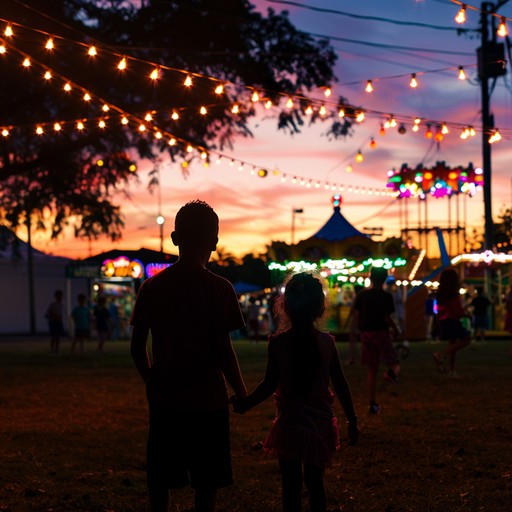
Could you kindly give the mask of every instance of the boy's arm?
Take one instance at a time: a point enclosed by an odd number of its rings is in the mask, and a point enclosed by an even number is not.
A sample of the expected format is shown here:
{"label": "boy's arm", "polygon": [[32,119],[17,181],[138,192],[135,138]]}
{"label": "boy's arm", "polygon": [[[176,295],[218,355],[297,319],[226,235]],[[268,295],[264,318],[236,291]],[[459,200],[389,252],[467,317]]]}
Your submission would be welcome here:
{"label": "boy's arm", "polygon": [[247,389],[241,373],[238,361],[232,345],[229,332],[220,335],[220,346],[222,347],[219,362],[219,366],[227,381],[237,396],[242,397],[247,397]]}
{"label": "boy's arm", "polygon": [[144,382],[147,382],[149,371],[151,366],[147,350],[147,342],[149,331],[149,327],[136,324],[133,327],[131,339],[131,355],[136,367]]}
{"label": "boy's arm", "polygon": [[393,338],[399,338],[401,337],[403,333],[401,333],[396,324],[394,320],[391,316],[392,315],[385,315],[385,320],[390,329],[391,329]]}

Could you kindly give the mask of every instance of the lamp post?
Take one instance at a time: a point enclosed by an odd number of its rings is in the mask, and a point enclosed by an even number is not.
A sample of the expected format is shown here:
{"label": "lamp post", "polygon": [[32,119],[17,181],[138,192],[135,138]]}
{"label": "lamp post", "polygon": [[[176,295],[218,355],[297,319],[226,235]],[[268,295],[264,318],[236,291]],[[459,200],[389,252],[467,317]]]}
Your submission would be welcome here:
{"label": "lamp post", "polygon": [[165,221],[164,217],[160,214],[159,214],[156,219],[156,221],[160,228],[160,252],[163,252],[163,244],[164,240],[163,229]]}
{"label": "lamp post", "polygon": [[303,208],[292,208],[292,215],[291,234],[291,245],[294,245],[295,233],[295,215],[297,214],[301,214],[304,212]]}

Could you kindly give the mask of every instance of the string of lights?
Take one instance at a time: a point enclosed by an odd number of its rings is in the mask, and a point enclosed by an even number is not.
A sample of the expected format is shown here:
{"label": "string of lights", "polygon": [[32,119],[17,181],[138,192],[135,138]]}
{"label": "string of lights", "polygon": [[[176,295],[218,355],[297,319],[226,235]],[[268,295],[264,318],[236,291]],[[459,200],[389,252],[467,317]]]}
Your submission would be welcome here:
{"label": "string of lights", "polygon": [[[315,103],[322,102],[322,99],[306,97],[303,93],[295,94],[289,94],[281,92],[259,89],[251,85],[237,84],[211,76],[178,68],[128,55],[121,52],[102,47],[96,44],[86,43],[46,32],[42,30],[29,27],[0,17],[0,21],[6,23],[4,34],[6,38],[12,38],[14,34],[13,26],[36,32],[46,38],[44,45],[47,50],[51,51],[55,49],[55,41],[61,40],[81,46],[90,58],[94,58],[104,52],[117,59],[117,70],[126,71],[132,63],[144,64],[150,68],[148,75],[153,80],[159,79],[163,71],[175,72],[185,76],[184,84],[191,87],[193,78],[198,78],[214,82],[214,89],[217,94],[223,94],[225,86],[242,87],[251,92],[254,100],[259,99],[259,95],[283,96],[289,103],[290,99],[298,101],[306,100]],[[417,87],[417,77],[422,75],[438,73],[456,70],[459,79],[465,79],[464,68],[477,66],[475,64],[467,65],[456,65],[434,70],[418,71],[404,74],[372,78],[372,84],[384,80],[399,79],[404,77],[416,77],[416,84],[410,87]],[[340,86],[364,84],[367,82],[359,80],[340,84]],[[332,90],[328,85],[321,88],[327,97]],[[410,84],[415,83],[411,78]],[[413,50],[409,46],[407,50]]]}
{"label": "string of lights", "polygon": [[[296,108],[296,103],[305,100],[311,101],[303,110],[304,114],[309,115],[316,113],[323,117],[328,115],[342,118],[346,115],[353,117],[356,122],[362,122],[366,116],[383,117],[389,118],[389,122],[382,123],[384,128],[394,127],[399,120],[403,124],[411,124],[415,132],[420,121],[433,126],[438,126],[443,136],[447,133],[446,126],[461,130],[461,138],[465,139],[468,132],[475,133],[473,128],[459,123],[447,123],[443,121],[424,118],[417,116],[412,117],[403,115],[396,117],[387,113],[363,107],[356,107],[347,104],[342,107],[328,99],[332,94],[330,87],[324,87],[324,93],[325,99],[319,100],[307,98],[299,94],[287,96],[286,107],[290,109]],[[22,67],[29,68],[34,59],[3,39],[0,43],[0,54],[6,55],[8,47],[23,56]],[[250,86],[253,91],[251,98],[253,103],[262,102],[265,108],[269,109],[275,106],[271,101],[265,99],[261,91],[257,92],[254,87]],[[44,70],[44,78],[49,81],[56,75],[47,64],[38,63]],[[221,105],[228,106],[233,114],[240,113],[241,106],[235,101],[229,103],[225,102]],[[419,86],[417,77],[427,72],[420,72],[410,74],[410,87],[415,88]],[[173,110],[171,117],[174,121],[179,119],[179,113],[191,109],[192,107],[178,107]],[[374,89],[374,83],[387,78],[383,77],[366,81],[366,92],[371,93]],[[155,81],[160,77],[160,69],[153,65],[149,79]],[[466,75],[464,67],[458,66],[458,80],[466,80]],[[192,87],[193,83],[192,75],[187,75],[182,85],[186,87]],[[224,84],[217,83],[214,92],[220,97],[224,91]],[[95,45],[88,45],[88,54],[93,57],[97,55],[98,51]],[[126,57],[122,57],[117,66],[122,72],[127,66]],[[84,101],[90,101],[90,95],[84,87],[77,87],[84,95]],[[44,47],[49,50],[54,50],[53,39],[48,39]],[[207,115],[209,106],[205,105],[199,108],[199,115]],[[62,88],[67,92],[72,89],[67,79]],[[437,70],[431,70],[439,72],[454,68],[444,68]],[[428,129],[425,137],[430,138]],[[12,33],[7,31],[10,38]],[[400,77],[409,75],[395,75]],[[352,84],[357,82],[346,82]],[[487,134],[490,136],[495,132]],[[10,127],[3,127],[4,130]]]}
{"label": "string of lights", "polygon": [[[108,128],[111,121],[115,120],[112,111],[117,119],[118,125],[126,129],[131,128],[140,135],[150,134],[158,140],[163,139],[167,140],[170,146],[182,144],[187,154],[194,153],[198,154],[204,165],[208,167],[213,159],[217,165],[223,161],[228,162],[230,168],[236,166],[239,172],[246,171],[251,175],[263,178],[270,176],[279,177],[282,183],[297,184],[306,188],[318,188],[322,187],[327,190],[375,195],[394,196],[393,192],[376,188],[347,185],[336,181],[326,181],[303,177],[298,174],[282,172],[276,169],[272,169],[228,155],[219,151],[207,149],[199,145],[194,145],[158,126],[154,123],[153,115],[149,113],[143,116],[132,114],[117,106],[89,93],[84,87],[55,72],[48,66],[38,61],[26,53],[9,44],[7,48],[20,55],[27,68],[36,65],[41,67],[45,71],[45,80],[60,79],[64,85],[61,89],[68,93],[79,91],[83,96],[83,100],[87,102],[97,102],[105,114],[92,118],[81,118],[67,121],[39,123],[35,125],[34,135],[44,136],[48,127],[55,132],[63,132],[66,127],[71,126],[79,132],[83,132],[86,128],[104,130]],[[0,127],[0,134],[4,137],[9,137],[12,133],[7,127]],[[186,159],[180,164],[185,171],[190,166],[190,161]],[[103,161],[100,157],[95,164],[103,167]]]}

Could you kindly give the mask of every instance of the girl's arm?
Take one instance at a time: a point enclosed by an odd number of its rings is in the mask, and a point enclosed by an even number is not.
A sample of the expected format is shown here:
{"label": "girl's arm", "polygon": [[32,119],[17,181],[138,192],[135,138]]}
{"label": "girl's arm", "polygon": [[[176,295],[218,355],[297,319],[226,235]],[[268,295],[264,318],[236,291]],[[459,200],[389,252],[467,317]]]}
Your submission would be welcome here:
{"label": "girl's arm", "polygon": [[357,418],[353,404],[351,392],[349,386],[342,368],[338,353],[336,347],[334,346],[335,353],[332,358],[330,368],[330,377],[336,395],[342,406],[343,410],[348,422],[353,422],[357,423]]}
{"label": "girl's arm", "polygon": [[242,414],[259,404],[271,396],[278,386],[279,380],[279,376],[277,360],[271,342],[268,345],[268,353],[267,364],[265,374],[263,379],[254,390],[254,391],[245,398],[240,399],[237,397],[233,399],[234,412]]}

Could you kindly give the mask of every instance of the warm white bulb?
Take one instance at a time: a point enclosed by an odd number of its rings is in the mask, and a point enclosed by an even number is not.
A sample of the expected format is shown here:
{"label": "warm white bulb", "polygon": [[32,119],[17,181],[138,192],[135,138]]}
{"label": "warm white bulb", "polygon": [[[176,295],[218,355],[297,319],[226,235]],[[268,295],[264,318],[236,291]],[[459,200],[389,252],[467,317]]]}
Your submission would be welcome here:
{"label": "warm white bulb", "polygon": [[192,86],[192,77],[189,75],[188,75],[185,80],[184,83],[185,86],[188,87]]}
{"label": "warm white bulb", "polygon": [[45,46],[46,49],[50,50],[54,49],[54,42],[52,38],[49,38],[46,43]]}
{"label": "warm white bulb", "polygon": [[28,57],[24,59],[22,65],[27,68],[31,66],[31,62],[29,58]]}
{"label": "warm white bulb", "polygon": [[460,9],[455,17],[455,21],[460,24],[463,24],[466,20],[466,4],[462,4],[461,8]]}
{"label": "warm white bulb", "polygon": [[411,76],[410,85],[411,88],[415,88],[418,87],[418,82],[416,78],[416,74],[414,72]]}
{"label": "warm white bulb", "polygon": [[365,90],[368,94],[369,93],[373,92],[372,80],[368,80],[367,83]]}
{"label": "warm white bulb", "polygon": [[500,22],[497,31],[497,35],[501,37],[506,37],[508,34],[508,29],[506,23],[505,17],[501,17],[500,20]]}
{"label": "warm white bulb", "polygon": [[63,87],[64,91],[69,92],[70,92],[72,88],[71,85],[72,84],[66,83]]}
{"label": "warm white bulb", "polygon": [[207,114],[207,110],[206,107],[202,106],[200,109],[200,113],[201,115],[205,115]]}
{"label": "warm white bulb", "polygon": [[11,26],[9,25],[7,25],[5,29],[4,34],[7,37],[12,37],[13,35],[13,31]]}
{"label": "warm white bulb", "polygon": [[90,46],[88,50],[88,55],[92,57],[96,56],[97,54],[97,50],[95,46]]}
{"label": "warm white bulb", "polygon": [[223,93],[224,91],[224,86],[222,84],[218,84],[215,89],[215,93],[219,95]]}
{"label": "warm white bulb", "polygon": [[52,75],[50,71],[46,71],[44,75],[44,79],[49,80],[52,78]]}
{"label": "warm white bulb", "polygon": [[129,123],[128,118],[125,116],[123,116],[121,120],[121,124],[126,125]]}
{"label": "warm white bulb", "polygon": [[459,69],[458,79],[460,80],[464,80],[466,79],[466,75],[462,66],[460,66]]}
{"label": "warm white bulb", "polygon": [[149,79],[155,80],[159,79],[159,72],[158,68],[154,68],[156,69],[153,69],[149,76],[151,78]]}
{"label": "warm white bulb", "polygon": [[232,113],[234,114],[238,114],[239,112],[239,108],[238,104],[234,104],[231,110]]}
{"label": "warm white bulb", "polygon": [[120,70],[125,70],[127,67],[127,63],[126,58],[123,57],[118,64],[117,68]]}

